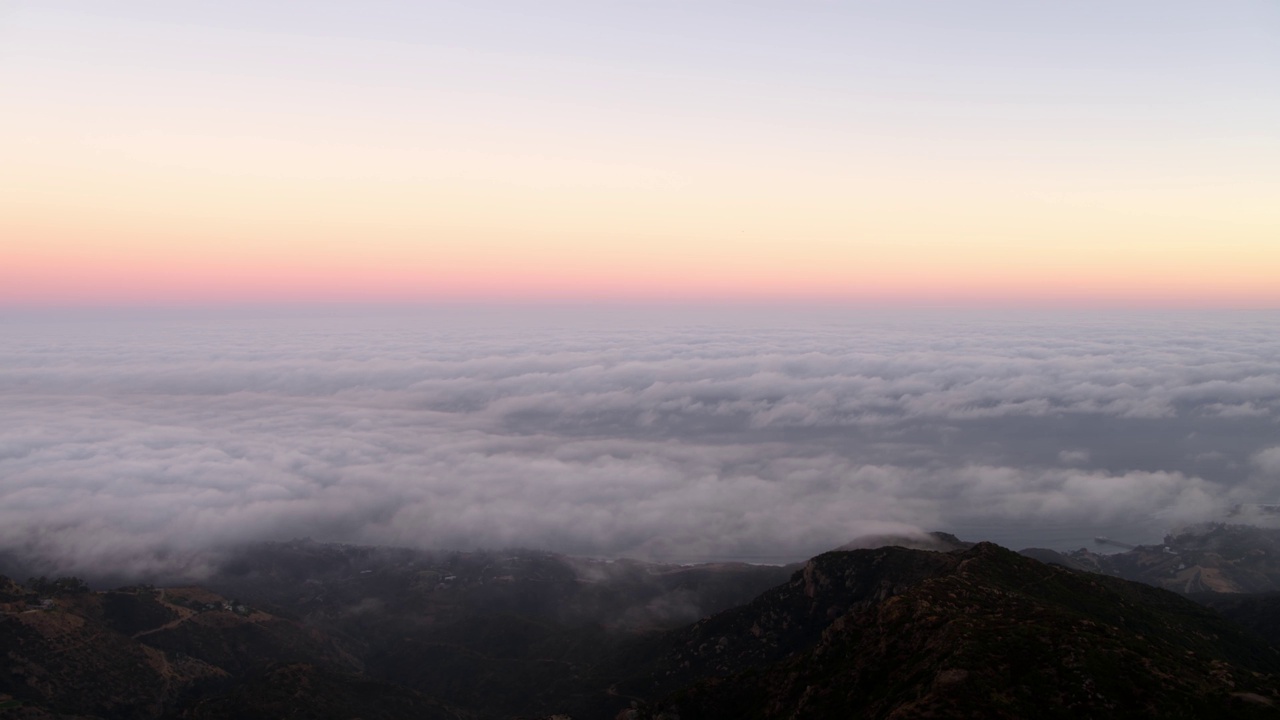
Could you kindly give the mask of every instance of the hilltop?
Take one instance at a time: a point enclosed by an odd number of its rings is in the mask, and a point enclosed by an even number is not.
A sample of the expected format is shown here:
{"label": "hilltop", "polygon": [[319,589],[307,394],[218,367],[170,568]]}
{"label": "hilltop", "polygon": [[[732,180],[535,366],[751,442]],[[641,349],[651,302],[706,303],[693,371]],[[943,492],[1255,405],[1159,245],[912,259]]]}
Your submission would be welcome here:
{"label": "hilltop", "polygon": [[655,669],[634,686],[666,693],[666,700],[637,711],[632,717],[657,717],[665,711],[683,718],[968,717],[1273,717],[1277,711],[1274,681],[1280,658],[1272,647],[1204,607],[1161,589],[1047,565],[986,542],[967,550],[939,554],[894,547],[823,555],[811,560],[792,580],[750,603],[669,635]]}

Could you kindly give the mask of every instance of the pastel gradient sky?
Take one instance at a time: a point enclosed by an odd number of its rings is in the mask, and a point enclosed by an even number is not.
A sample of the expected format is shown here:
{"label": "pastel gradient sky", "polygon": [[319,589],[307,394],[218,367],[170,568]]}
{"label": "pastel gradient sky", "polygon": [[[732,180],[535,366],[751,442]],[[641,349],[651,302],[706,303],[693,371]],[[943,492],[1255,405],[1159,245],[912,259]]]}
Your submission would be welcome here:
{"label": "pastel gradient sky", "polygon": [[502,2],[0,1],[0,306],[470,300],[786,300],[1280,307],[1280,2],[1260,1],[884,2]]}

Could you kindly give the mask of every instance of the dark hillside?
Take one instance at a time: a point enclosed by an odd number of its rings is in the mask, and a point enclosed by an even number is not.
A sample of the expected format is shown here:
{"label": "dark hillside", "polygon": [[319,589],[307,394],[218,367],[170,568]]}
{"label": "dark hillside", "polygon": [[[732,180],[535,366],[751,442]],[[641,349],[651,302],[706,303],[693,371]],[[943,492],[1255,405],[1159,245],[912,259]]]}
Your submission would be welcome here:
{"label": "dark hillside", "polygon": [[[705,676],[665,703],[686,720],[703,718],[1118,717],[1276,717],[1275,679],[1280,657],[1272,648],[1202,606],[1155,588],[1042,564],[987,543],[947,556],[894,548],[819,556],[788,584],[751,605],[699,625],[704,632],[672,636],[686,645],[659,665],[660,677],[677,661],[682,674]],[[806,628],[822,603],[806,604],[805,599],[822,597],[823,584],[815,578],[840,579],[852,591],[814,643],[769,664],[741,663],[743,637],[749,647],[766,647],[756,630]],[[875,591],[858,593],[845,570],[853,567],[880,568]]]}
{"label": "dark hillside", "polygon": [[227,694],[202,701],[176,715],[175,720],[346,720],[353,718],[365,720],[468,720],[474,716],[447,707],[438,702],[407,689],[347,674],[328,671],[306,664],[287,664],[273,667],[241,684]]}
{"label": "dark hillside", "polygon": [[[689,567],[573,560],[543,553],[452,553],[433,558],[395,551],[305,543],[246,558],[226,582],[239,582],[237,599],[198,587],[132,587],[93,593],[74,578],[34,579],[29,587],[0,578],[0,720],[84,719],[167,720],[354,718],[453,720],[550,717],[631,719],[1025,717],[1169,718],[1280,717],[1280,654],[1269,644],[1205,606],[1152,586],[1045,564],[987,543],[948,552],[889,547],[824,553],[757,594],[749,589],[787,570],[734,565]],[[1274,596],[1213,596],[1224,612],[1264,634],[1278,626]],[[653,627],[737,596],[746,602],[665,632]]]}
{"label": "dark hillside", "polygon": [[1214,609],[1224,617],[1232,621],[1270,643],[1275,647],[1280,648],[1280,591],[1270,593],[1248,594],[1204,593],[1192,595],[1192,599]]}

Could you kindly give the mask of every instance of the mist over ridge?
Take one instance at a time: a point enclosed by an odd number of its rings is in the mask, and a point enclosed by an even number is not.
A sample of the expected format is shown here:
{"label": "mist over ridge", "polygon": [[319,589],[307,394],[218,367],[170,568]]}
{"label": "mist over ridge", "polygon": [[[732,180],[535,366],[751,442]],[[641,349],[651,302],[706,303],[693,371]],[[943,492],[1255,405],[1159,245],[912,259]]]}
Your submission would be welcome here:
{"label": "mist over ridge", "polygon": [[426,309],[375,316],[254,318],[251,314],[29,321],[15,315],[0,321],[7,341],[0,348],[0,551],[62,571],[199,572],[209,549],[247,541],[296,537],[440,548],[531,546],[569,553],[691,561],[734,558],[791,561],[840,545],[858,535],[960,529],[964,538],[1050,546],[1124,529],[1154,541],[1169,526],[1216,517],[1236,502],[1271,502],[1280,472],[1280,337],[1274,312],[996,314],[716,312],[610,318],[609,311],[472,315],[461,310]]}

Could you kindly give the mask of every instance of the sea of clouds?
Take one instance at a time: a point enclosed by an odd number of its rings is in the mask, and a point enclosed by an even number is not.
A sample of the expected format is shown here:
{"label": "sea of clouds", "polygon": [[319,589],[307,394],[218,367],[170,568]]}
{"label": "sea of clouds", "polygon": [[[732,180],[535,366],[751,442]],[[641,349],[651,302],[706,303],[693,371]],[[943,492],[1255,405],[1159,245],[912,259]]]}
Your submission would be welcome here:
{"label": "sea of clouds", "polygon": [[247,541],[295,537],[441,548],[532,546],[573,553],[686,561],[736,558],[778,562],[806,557],[864,534],[939,529],[1016,546],[1078,547],[1096,534],[1149,542],[1178,524],[1218,518],[1235,503],[1280,502],[1280,315],[1273,313],[932,313],[750,308],[646,311],[608,307],[579,309],[434,308],[337,311],[66,315],[9,313],[0,323],[0,554],[54,571],[89,573],[199,572],[210,550]]}

